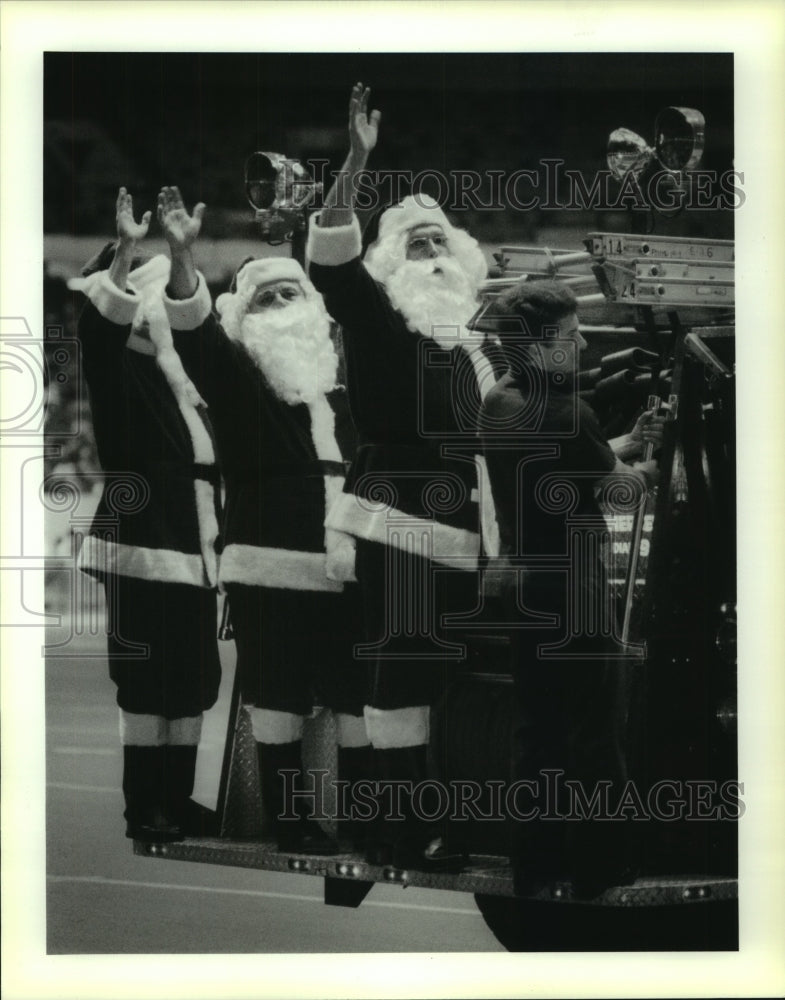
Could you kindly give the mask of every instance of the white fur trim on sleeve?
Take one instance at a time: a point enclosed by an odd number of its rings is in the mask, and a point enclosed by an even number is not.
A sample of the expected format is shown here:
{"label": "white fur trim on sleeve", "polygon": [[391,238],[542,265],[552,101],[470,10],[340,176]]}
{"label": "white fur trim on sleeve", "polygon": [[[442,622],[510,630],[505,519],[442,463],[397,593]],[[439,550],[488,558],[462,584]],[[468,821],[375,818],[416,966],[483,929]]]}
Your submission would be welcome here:
{"label": "white fur trim on sleeve", "polygon": [[99,279],[89,287],[87,295],[92,304],[105,319],[119,326],[126,326],[131,324],[141,301],[137,295],[126,292],[117,287],[109,277],[109,272],[102,272]]}
{"label": "white fur trim on sleeve", "polygon": [[360,256],[362,248],[361,232],[357,218],[353,217],[351,223],[345,226],[321,227],[318,223],[321,213],[317,213],[310,219],[309,232],[306,250],[307,259],[312,263],[321,265],[334,266],[346,263]]}
{"label": "white fur trim on sleeve", "polygon": [[202,325],[210,313],[212,306],[210,295],[203,275],[199,272],[197,290],[191,298],[182,300],[174,300],[168,297],[165,292],[162,297],[170,325],[173,330],[184,331],[196,329]]}

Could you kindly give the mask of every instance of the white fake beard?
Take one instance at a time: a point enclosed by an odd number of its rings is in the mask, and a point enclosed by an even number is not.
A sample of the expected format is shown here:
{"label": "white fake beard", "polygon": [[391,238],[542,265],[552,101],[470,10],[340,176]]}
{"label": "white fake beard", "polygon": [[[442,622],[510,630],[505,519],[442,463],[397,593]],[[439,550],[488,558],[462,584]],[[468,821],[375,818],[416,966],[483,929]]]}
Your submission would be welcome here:
{"label": "white fake beard", "polygon": [[276,395],[291,405],[302,403],[311,404],[320,396],[335,388],[338,359],[330,337],[330,322],[319,303],[306,300],[262,313],[247,314],[240,324],[240,341],[258,366]]}
{"label": "white fake beard", "polygon": [[466,347],[479,345],[483,339],[482,334],[466,330],[465,325],[476,312],[478,305],[467,276],[457,261],[449,256],[436,259],[405,261],[387,281],[386,288],[393,306],[403,315],[410,330],[432,338],[442,347],[448,350],[459,344]]}

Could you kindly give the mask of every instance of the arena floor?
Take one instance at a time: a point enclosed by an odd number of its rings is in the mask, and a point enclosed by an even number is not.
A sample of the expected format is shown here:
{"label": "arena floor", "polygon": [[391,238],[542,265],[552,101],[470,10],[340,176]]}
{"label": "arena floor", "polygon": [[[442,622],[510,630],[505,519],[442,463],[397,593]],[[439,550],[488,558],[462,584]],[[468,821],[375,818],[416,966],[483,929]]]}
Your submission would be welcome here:
{"label": "arena floor", "polygon": [[[148,859],[133,855],[131,842],[125,838],[120,786],[122,767],[114,693],[101,652],[106,641],[100,636],[79,640],[83,657],[48,660],[46,692],[47,784],[47,950],[49,954],[315,953],[410,952],[490,952],[503,950],[485,924],[471,894],[376,885],[358,910],[324,906],[322,880],[301,875]],[[199,759],[195,797],[210,806],[216,794],[233,670],[233,644],[221,643],[225,674],[219,703],[207,717]]]}

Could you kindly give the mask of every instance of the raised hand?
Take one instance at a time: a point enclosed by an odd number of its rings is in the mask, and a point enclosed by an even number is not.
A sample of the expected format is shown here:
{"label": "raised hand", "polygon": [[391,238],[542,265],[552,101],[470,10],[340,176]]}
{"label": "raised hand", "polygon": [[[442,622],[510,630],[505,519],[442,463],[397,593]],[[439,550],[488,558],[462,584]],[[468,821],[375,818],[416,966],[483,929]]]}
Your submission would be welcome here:
{"label": "raised hand", "polygon": [[116,222],[118,239],[122,242],[134,242],[144,238],[147,234],[151,217],[150,210],[144,213],[140,222],[135,222],[133,214],[133,199],[124,186],[119,188],[116,204]]}
{"label": "raised hand", "polygon": [[368,156],[376,144],[381,113],[375,110],[368,116],[368,102],[370,90],[358,82],[352,89],[349,107],[349,126],[350,148],[347,158],[325,198],[324,207],[320,215],[319,227],[328,228],[346,225],[351,222],[356,198],[357,180],[366,167]]}
{"label": "raised hand", "polygon": [[199,203],[194,207],[192,216],[188,214],[179,190],[176,186],[164,186],[158,196],[157,216],[165,237],[172,250],[182,250],[190,247],[197,238],[200,231],[205,207],[204,203]]}
{"label": "raised hand", "polygon": [[368,102],[370,94],[370,88],[364,87],[359,81],[352,89],[349,107],[349,125],[350,145],[352,154],[365,160],[377,143],[378,129],[381,118],[381,112],[375,109],[368,117]]}

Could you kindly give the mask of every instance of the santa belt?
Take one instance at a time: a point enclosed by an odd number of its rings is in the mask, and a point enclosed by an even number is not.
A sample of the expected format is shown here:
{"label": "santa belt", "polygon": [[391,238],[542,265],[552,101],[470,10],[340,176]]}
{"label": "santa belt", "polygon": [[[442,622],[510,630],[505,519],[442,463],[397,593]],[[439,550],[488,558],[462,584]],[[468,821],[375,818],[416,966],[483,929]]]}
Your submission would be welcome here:
{"label": "santa belt", "polygon": [[439,453],[432,448],[422,445],[406,444],[402,444],[396,441],[366,441],[358,446],[357,451],[358,456],[369,451],[384,450],[390,453],[399,454],[403,456],[409,454],[415,457],[427,457],[432,460]]}
{"label": "santa belt", "polygon": [[188,464],[176,461],[164,460],[154,463],[153,468],[157,469],[164,476],[175,474],[179,476],[189,471],[194,479],[206,481],[216,487],[220,485],[220,472],[217,465],[196,462]]}
{"label": "santa belt", "polygon": [[194,463],[191,467],[193,475],[195,479],[205,480],[215,486],[220,485],[220,476],[218,468],[216,465],[200,463]]}
{"label": "santa belt", "polygon": [[325,476],[346,476],[350,463],[331,460],[320,460],[316,459],[302,462],[284,462],[268,464],[254,469],[241,469],[227,477],[241,481],[257,481],[264,478],[321,478]]}

